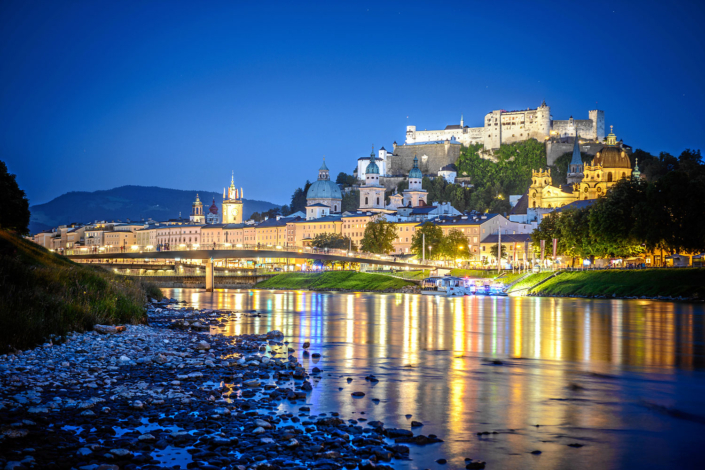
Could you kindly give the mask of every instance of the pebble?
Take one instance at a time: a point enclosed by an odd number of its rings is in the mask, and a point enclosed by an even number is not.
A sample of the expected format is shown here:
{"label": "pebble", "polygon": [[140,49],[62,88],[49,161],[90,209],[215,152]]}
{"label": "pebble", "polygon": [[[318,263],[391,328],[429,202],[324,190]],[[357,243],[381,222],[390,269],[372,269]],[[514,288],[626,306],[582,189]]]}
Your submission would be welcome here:
{"label": "pebble", "polygon": [[[90,333],[70,333],[50,346],[0,356],[0,410],[9,420],[0,427],[2,450],[0,468],[74,468],[82,470],[112,470],[176,465],[191,468],[253,469],[262,464],[278,468],[390,468],[380,462],[409,459],[409,444],[428,445],[442,441],[433,435],[423,436],[404,429],[385,428],[383,422],[367,422],[362,411],[346,418],[333,409],[318,416],[309,416],[312,386],[325,387],[322,370],[307,361],[298,362],[311,343],[306,342],[297,357],[285,346],[283,334],[278,329],[261,335],[226,336],[211,333],[211,325],[222,325],[224,319],[241,317],[244,313],[189,308],[171,299],[147,304],[149,325],[97,326]],[[279,408],[285,399],[297,405],[300,418]],[[179,462],[169,460],[174,452],[183,452]],[[351,396],[364,397],[365,393],[357,390]],[[374,376],[366,377],[372,387],[376,381]],[[321,357],[320,353],[312,353],[314,359]]]}

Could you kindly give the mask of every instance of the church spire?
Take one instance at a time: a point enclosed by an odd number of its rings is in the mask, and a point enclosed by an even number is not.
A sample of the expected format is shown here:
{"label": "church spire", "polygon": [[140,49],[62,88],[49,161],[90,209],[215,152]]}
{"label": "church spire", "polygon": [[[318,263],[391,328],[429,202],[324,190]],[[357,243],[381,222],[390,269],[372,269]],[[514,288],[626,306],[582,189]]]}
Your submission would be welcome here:
{"label": "church spire", "polygon": [[578,166],[582,165],[582,160],[580,150],[579,141],[579,137],[577,127],[576,129],[576,133],[571,162],[570,161],[571,171],[574,164]]}
{"label": "church spire", "polygon": [[638,165],[638,158],[639,157],[635,158],[635,164],[634,168],[632,172],[632,178],[635,180],[639,181],[640,180],[640,176],[641,174]]}

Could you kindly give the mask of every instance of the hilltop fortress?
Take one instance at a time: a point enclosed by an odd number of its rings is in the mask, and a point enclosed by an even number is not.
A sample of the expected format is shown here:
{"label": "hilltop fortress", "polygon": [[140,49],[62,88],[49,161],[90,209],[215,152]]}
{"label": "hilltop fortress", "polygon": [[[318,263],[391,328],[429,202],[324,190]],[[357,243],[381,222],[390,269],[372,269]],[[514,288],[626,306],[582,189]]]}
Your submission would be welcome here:
{"label": "hilltop fortress", "polygon": [[[605,116],[603,110],[588,110],[588,119],[581,120],[570,118],[566,120],[553,120],[551,110],[544,100],[538,108],[514,111],[496,110],[485,115],[482,127],[467,127],[461,115],[460,123],[449,125],[440,130],[417,130],[417,126],[406,126],[406,140],[401,146],[394,142],[392,151],[387,151],[383,146],[378,153],[377,160],[380,171],[381,181],[388,189],[393,188],[414,167],[414,158],[418,157],[418,167],[424,175],[436,175],[444,171],[452,171],[459,157],[462,146],[482,144],[484,151],[480,153],[483,158],[493,159],[493,150],[499,149],[500,145],[524,141],[532,138],[546,143],[547,165],[552,165],[558,157],[573,150],[573,145],[578,135],[580,151],[587,154],[594,156],[604,147],[605,131]],[[359,159],[354,173],[360,180],[364,180],[365,168],[369,161],[367,157]],[[461,180],[463,175],[457,175]]]}
{"label": "hilltop fortress", "polygon": [[424,142],[455,141],[467,146],[475,144],[482,144],[486,150],[498,149],[501,144],[509,144],[533,138],[541,141],[548,140],[551,136],[560,137],[575,137],[577,133],[581,138],[601,142],[605,137],[605,127],[604,110],[592,110],[588,111],[589,120],[575,120],[572,116],[567,120],[553,120],[551,115],[550,108],[544,101],[538,108],[532,109],[512,111],[500,110],[492,111],[485,116],[483,127],[469,127],[464,125],[464,121],[461,115],[460,125],[449,125],[443,130],[428,130],[418,131],[416,126],[407,126],[405,144],[415,144]]}

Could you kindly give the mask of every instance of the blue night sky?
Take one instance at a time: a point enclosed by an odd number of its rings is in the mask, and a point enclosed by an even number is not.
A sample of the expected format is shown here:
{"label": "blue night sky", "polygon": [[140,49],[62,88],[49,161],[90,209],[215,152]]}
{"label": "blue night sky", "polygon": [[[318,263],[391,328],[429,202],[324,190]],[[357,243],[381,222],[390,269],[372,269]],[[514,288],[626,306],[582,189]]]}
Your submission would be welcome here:
{"label": "blue night sky", "polygon": [[314,180],[323,154],[334,177],[340,171],[351,173],[359,157],[369,155],[371,144],[391,149],[393,140],[402,144],[407,123],[429,130],[457,123],[462,112],[467,126],[480,126],[487,111],[536,107],[545,98],[555,119],[587,118],[588,109],[601,108],[618,137],[635,148],[679,154],[684,148],[704,148],[705,2],[457,2],[310,2],[7,1],[0,2],[0,155],[35,205],[69,191],[106,189],[128,184],[217,191],[229,184],[231,169],[247,197],[283,204],[306,179]]}

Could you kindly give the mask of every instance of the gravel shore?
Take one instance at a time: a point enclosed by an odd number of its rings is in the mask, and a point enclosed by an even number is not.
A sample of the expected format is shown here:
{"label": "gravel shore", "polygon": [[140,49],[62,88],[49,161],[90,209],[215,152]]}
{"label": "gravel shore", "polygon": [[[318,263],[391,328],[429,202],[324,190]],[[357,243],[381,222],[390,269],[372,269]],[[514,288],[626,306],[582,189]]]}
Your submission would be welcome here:
{"label": "gravel shore", "polygon": [[[167,300],[148,305],[149,326],[99,327],[90,333],[69,335],[63,343],[48,343],[34,349],[0,356],[0,468],[11,469],[35,468],[96,470],[146,468],[255,469],[355,469],[390,468],[395,460],[408,459],[409,447],[442,442],[437,436],[414,433],[423,425],[412,421],[414,430],[386,428],[382,422],[367,421],[361,414],[345,417],[333,412],[312,416],[307,404],[313,385],[322,386],[336,375],[315,366],[317,354],[309,354],[304,343],[302,351],[295,351],[278,330],[262,335],[225,336],[211,333],[211,328],[245,317],[263,315],[256,312],[231,312],[196,310]],[[296,404],[297,414],[279,409],[283,400]],[[306,371],[300,360],[310,356],[313,367]],[[467,468],[484,468],[484,462],[467,461]]]}

